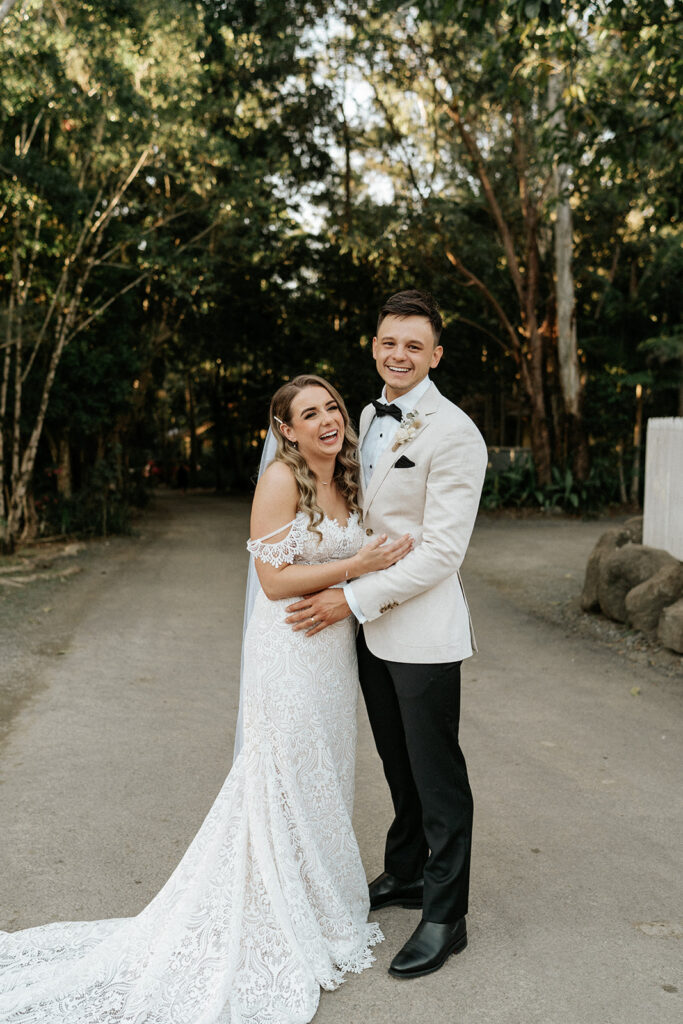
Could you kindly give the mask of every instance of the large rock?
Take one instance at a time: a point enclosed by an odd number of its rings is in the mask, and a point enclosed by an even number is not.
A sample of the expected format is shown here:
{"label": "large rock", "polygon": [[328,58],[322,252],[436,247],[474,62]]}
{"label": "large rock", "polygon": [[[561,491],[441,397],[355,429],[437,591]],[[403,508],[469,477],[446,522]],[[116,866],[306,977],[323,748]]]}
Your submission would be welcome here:
{"label": "large rock", "polygon": [[589,557],[581,599],[581,606],[584,611],[600,611],[600,606],[598,595],[598,586],[601,564],[604,558],[618,548],[630,543],[640,543],[642,539],[642,517],[636,517],[619,526],[608,529],[599,539]]}
{"label": "large rock", "polygon": [[657,635],[660,642],[665,646],[683,654],[683,598],[666,608],[662,613],[659,622]]}
{"label": "large rock", "polygon": [[627,544],[604,556],[600,562],[598,584],[598,599],[601,611],[609,618],[621,622],[626,621],[626,596],[630,590],[649,579],[662,568],[680,564],[673,556],[662,550],[638,544]]}
{"label": "large rock", "polygon": [[643,534],[643,516],[632,517],[623,524],[623,529],[629,533],[632,543],[637,544],[642,544]]}
{"label": "large rock", "polygon": [[628,592],[625,599],[626,621],[632,628],[644,631],[656,630],[663,610],[683,596],[683,565],[679,562],[674,565],[665,565],[651,577]]}

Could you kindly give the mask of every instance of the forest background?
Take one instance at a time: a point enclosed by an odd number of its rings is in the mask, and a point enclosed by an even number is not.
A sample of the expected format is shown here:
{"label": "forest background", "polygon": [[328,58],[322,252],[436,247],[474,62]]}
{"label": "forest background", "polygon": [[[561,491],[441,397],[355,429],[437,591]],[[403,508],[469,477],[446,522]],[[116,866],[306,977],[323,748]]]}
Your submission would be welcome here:
{"label": "forest background", "polygon": [[610,503],[638,503],[642,485],[642,441],[648,416],[683,415],[683,335],[678,298],[681,288],[681,11],[672,0],[487,0],[424,0],[415,3],[228,0],[1,0],[0,5],[0,542],[4,550],[39,534],[123,530],[153,480],[235,490],[249,485],[258,457],[270,394],[299,371],[319,372],[340,387],[354,419],[377,388],[370,348],[378,306],[393,291],[415,286],[433,292],[445,313],[445,356],[435,376],[439,388],[474,417],[491,448],[508,448],[485,484],[484,502],[590,511]]}

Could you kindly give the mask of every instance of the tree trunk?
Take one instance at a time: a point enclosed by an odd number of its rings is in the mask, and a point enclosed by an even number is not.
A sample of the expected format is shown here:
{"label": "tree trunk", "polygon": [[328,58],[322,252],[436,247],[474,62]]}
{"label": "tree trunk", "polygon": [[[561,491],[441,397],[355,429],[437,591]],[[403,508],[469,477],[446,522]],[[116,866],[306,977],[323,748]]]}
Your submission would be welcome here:
{"label": "tree trunk", "polygon": [[505,446],[506,438],[506,409],[505,392],[502,383],[499,390],[499,444],[502,448]]}
{"label": "tree trunk", "polygon": [[551,480],[551,466],[550,443],[545,406],[542,393],[531,396],[531,420],[530,424],[531,444],[535,470],[538,483],[542,486],[548,485]]}
{"label": "tree trunk", "polygon": [[493,397],[490,392],[486,392],[484,396],[484,428],[483,432],[488,444],[492,444],[494,440],[493,402]]}
{"label": "tree trunk", "polygon": [[189,473],[191,487],[196,487],[197,483],[198,453],[198,449],[196,429],[196,419],[195,402],[193,384],[191,372],[186,372],[186,409],[188,420],[188,424],[190,444],[189,459],[190,464]]}
{"label": "tree trunk", "polygon": [[[554,185],[557,204],[554,237],[556,310],[557,324],[557,346],[560,381],[568,423],[568,440],[573,459],[574,474],[579,479],[585,479],[588,472],[588,450],[582,423],[581,408],[582,388],[578,356],[575,292],[572,266],[573,244],[572,212],[569,200],[572,168],[559,156],[554,165]],[[565,80],[564,68],[549,75],[548,86],[548,105],[553,125],[561,138],[566,136],[567,126],[562,97]]]}
{"label": "tree trunk", "polygon": [[346,236],[350,232],[352,211],[351,196],[352,168],[351,170],[351,147],[350,134],[348,125],[342,104],[341,110],[342,114],[342,126],[344,153],[345,160],[344,171],[344,211],[343,232]]}
{"label": "tree trunk", "polygon": [[616,447],[618,476],[620,499],[622,505],[626,505],[628,500],[625,481],[623,458],[623,444],[620,442]]}
{"label": "tree trunk", "polygon": [[57,487],[59,495],[64,498],[69,500],[72,496],[72,486],[71,453],[68,435],[60,438],[58,446]]}
{"label": "tree trunk", "polygon": [[214,374],[213,387],[214,449],[214,465],[216,490],[220,493],[225,489],[223,467],[223,450],[224,430],[222,396],[222,366],[216,365]]}
{"label": "tree trunk", "polygon": [[522,375],[531,407],[531,442],[537,481],[542,486],[550,485],[552,463],[550,433],[548,427],[544,388],[544,375],[543,371],[544,355],[543,338],[535,317],[533,295],[528,295],[526,317],[529,336],[526,372]]}
{"label": "tree trunk", "polygon": [[641,455],[642,415],[642,385],[638,384],[636,387],[636,417],[634,427],[633,440],[634,454],[632,472],[630,495],[631,503],[635,506],[639,506]]}
{"label": "tree trunk", "polygon": [[[14,350],[15,356],[13,429],[12,444],[11,485],[13,491],[19,474],[20,460],[21,430],[23,366],[22,323],[22,313],[20,301],[18,302],[14,317]],[[18,219],[14,217],[14,236],[12,270],[12,276],[18,292],[20,286],[21,272],[18,249],[19,240],[18,235]]]}
{"label": "tree trunk", "polygon": [[0,385],[0,528],[4,529],[4,523],[7,513],[7,507],[5,493],[6,487],[5,464],[5,421],[7,406],[9,382],[11,371],[12,339],[14,304],[14,288],[12,285],[9,299],[7,315],[6,332],[6,345],[3,363],[2,381]]}
{"label": "tree trunk", "polygon": [[32,491],[28,490],[24,498],[23,517],[23,526],[20,539],[20,542],[24,543],[34,539],[38,533],[39,519]]}
{"label": "tree trunk", "polygon": [[[543,339],[536,319],[535,308],[538,274],[531,275],[527,289],[519,292],[522,300],[521,315],[527,340],[524,346],[520,346],[519,335],[488,287],[461,262],[451,249],[447,248],[446,255],[449,261],[466,279],[472,285],[478,289],[495,312],[510,341],[508,352],[515,360],[520,372],[521,387],[528,400],[532,412],[530,428],[533,457],[538,480],[542,486],[551,482],[551,453],[543,387]],[[529,247],[533,264],[533,236]]]}
{"label": "tree trunk", "polygon": [[7,525],[7,533],[10,538],[16,537],[19,531],[25,500],[32,477],[39,442],[42,432],[50,396],[60,359],[68,337],[68,331],[71,324],[68,318],[63,318],[58,325],[57,338],[43,386],[39,408],[29,440],[25,448],[16,480],[12,482],[12,492]]}
{"label": "tree trunk", "polygon": [[525,235],[523,263],[518,259],[512,230],[497,199],[493,181],[489,176],[484,157],[471,126],[465,125],[458,101],[442,98],[445,111],[456,127],[471,159],[488,207],[498,232],[506,260],[508,271],[518,299],[523,331],[528,343],[520,349],[518,338],[507,317],[486,286],[467,270],[453,254],[447,251],[447,257],[487,298],[508,330],[511,341],[510,350],[518,362],[522,382],[531,407],[531,441],[537,480],[542,487],[551,482],[551,449],[544,395],[543,342],[536,313],[539,298],[540,276],[538,244],[539,202],[532,199],[528,185],[528,162],[525,142],[516,117],[513,115],[515,160],[520,191],[521,208],[524,221]]}

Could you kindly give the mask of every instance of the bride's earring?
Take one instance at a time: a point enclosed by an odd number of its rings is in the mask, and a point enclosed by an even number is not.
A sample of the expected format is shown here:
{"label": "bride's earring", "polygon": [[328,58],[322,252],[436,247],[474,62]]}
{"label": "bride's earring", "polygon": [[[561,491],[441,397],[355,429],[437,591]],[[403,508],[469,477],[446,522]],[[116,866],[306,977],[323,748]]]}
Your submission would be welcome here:
{"label": "bride's earring", "polygon": [[278,417],[274,415],[274,418],[278,424],[281,433],[285,441],[289,442],[295,449],[298,445],[298,441],[290,439],[283,428],[288,425],[282,420]]}

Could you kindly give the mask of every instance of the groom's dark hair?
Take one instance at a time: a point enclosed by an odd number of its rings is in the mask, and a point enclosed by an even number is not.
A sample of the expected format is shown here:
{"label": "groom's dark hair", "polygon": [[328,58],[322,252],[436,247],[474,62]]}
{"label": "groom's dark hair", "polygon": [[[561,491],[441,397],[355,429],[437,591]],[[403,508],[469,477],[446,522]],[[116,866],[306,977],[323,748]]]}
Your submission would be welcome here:
{"label": "groom's dark hair", "polygon": [[400,318],[417,315],[428,319],[432,327],[435,345],[438,345],[443,326],[442,318],[437,305],[431,294],[413,289],[399,292],[393,295],[384,303],[379,312],[377,327],[377,333],[383,321],[388,316],[396,316]]}

